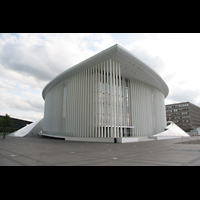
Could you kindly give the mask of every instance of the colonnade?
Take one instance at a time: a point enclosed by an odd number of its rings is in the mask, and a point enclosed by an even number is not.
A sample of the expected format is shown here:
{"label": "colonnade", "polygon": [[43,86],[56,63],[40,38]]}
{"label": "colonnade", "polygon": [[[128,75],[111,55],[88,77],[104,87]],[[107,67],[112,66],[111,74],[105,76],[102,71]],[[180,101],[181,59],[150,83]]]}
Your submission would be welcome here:
{"label": "colonnade", "polygon": [[62,136],[85,137],[124,137],[125,130],[129,130],[134,137],[149,136],[162,131],[166,128],[165,117],[164,94],[154,87],[135,79],[124,77],[121,73],[121,64],[112,59],[108,59],[79,72],[65,79],[50,89],[46,95],[45,100],[44,122],[43,131],[49,134]]}

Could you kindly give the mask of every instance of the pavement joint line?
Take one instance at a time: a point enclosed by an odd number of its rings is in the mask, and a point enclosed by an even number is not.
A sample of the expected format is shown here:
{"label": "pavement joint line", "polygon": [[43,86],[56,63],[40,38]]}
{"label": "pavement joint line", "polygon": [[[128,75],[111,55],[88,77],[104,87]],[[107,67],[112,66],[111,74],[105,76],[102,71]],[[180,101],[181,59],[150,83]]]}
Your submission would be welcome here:
{"label": "pavement joint line", "polygon": [[[52,140],[47,140],[39,138],[30,138],[26,137],[24,138],[9,138],[5,140],[0,140],[0,153],[1,151],[0,159],[0,164],[6,165],[6,160],[7,158],[7,163],[19,165],[52,165],[60,165],[105,165],[127,165],[149,165],[198,165],[200,158],[198,153],[200,150],[196,144],[193,145],[189,144],[177,144],[178,139],[173,140],[146,142],[147,143],[128,144],[118,144],[88,143],[87,146],[81,146],[86,143],[69,142],[51,139]],[[181,159],[176,160],[176,159],[181,154]],[[70,156],[72,151],[74,155]],[[51,160],[58,157],[59,159]],[[5,160],[1,163],[1,159]],[[19,146],[19,140],[21,141]],[[191,158],[187,156],[192,156]]]}

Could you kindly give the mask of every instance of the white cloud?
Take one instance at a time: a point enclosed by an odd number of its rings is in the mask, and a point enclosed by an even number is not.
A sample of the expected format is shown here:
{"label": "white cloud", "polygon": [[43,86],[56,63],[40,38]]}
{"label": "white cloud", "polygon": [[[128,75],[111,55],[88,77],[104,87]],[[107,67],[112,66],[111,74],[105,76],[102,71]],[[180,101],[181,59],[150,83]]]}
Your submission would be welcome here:
{"label": "white cloud", "polygon": [[[148,37],[144,37],[130,44],[125,47],[133,52],[137,56],[145,61],[156,71],[166,80],[169,87],[170,92],[168,98],[171,100],[169,101],[174,103],[178,100],[178,96],[180,97],[180,101],[183,100],[183,96],[185,95],[185,101],[189,100],[194,103],[197,103],[200,107],[200,101],[198,100],[200,96],[199,83],[200,61],[199,57],[200,47],[200,34],[170,34],[147,34]],[[195,91],[193,94],[197,93],[193,99],[192,95],[188,96],[189,92],[185,94],[185,91]]]}
{"label": "white cloud", "polygon": [[[150,33],[144,34],[126,34],[126,37],[131,37],[125,41],[133,40],[128,45],[124,45],[124,40],[117,36],[117,42],[113,39],[112,34],[104,33],[95,34],[91,33],[75,34],[71,33],[67,34],[60,34],[56,33],[50,34],[34,34],[0,34],[0,69],[1,73],[0,82],[0,115],[7,113],[14,117],[31,120],[36,120],[43,117],[44,102],[41,94],[45,85],[57,75],[70,67],[111,46],[117,43],[125,47],[156,71],[166,82],[170,90],[169,95],[165,101],[167,103],[175,103],[175,101],[187,101],[187,99],[200,106],[199,74],[200,64],[199,56],[200,48],[200,34],[168,34],[162,33],[154,34]],[[123,34],[119,35],[124,38]]]}
{"label": "white cloud", "polygon": [[0,82],[0,114],[3,115],[7,113],[13,117],[17,117],[32,120],[38,120],[35,118],[43,116],[44,102],[41,94],[45,85],[58,74],[102,50],[114,44],[112,37],[108,34],[97,34],[89,33],[73,34],[75,33],[63,34],[56,33],[50,34],[39,34],[26,33],[22,34],[0,34],[0,69],[1,73]]}

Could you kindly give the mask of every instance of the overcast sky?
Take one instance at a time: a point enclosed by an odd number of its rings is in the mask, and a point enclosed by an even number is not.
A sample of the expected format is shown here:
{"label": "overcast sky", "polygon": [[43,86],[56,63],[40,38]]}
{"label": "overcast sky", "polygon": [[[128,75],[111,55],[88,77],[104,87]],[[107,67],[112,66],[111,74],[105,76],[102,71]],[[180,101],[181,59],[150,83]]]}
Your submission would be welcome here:
{"label": "overcast sky", "polygon": [[195,34],[149,33],[100,33],[96,34],[92,33],[75,34],[77,33],[61,34],[32,34],[10,34],[4,33],[0,35],[0,115],[8,114],[12,117],[34,121],[42,118],[44,109],[44,101],[41,94],[45,85],[60,73],[76,64],[105,49],[117,43],[130,51],[158,73],[162,77],[169,87],[169,95],[165,100],[165,104],[189,101],[200,106],[200,89],[199,84],[200,58],[200,34],[194,33]]}

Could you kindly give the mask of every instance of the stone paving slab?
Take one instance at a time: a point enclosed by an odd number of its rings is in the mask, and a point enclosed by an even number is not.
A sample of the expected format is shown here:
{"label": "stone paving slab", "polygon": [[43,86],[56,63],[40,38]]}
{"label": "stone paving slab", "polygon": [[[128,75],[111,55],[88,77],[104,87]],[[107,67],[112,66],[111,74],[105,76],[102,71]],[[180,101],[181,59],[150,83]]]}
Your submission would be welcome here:
{"label": "stone paving slab", "polygon": [[[160,140],[144,141],[140,142],[119,144],[120,143],[106,143],[84,142],[75,142],[43,137],[38,137],[26,137],[20,138],[12,137],[8,137],[4,140],[0,136],[0,166],[41,166],[39,165],[48,166],[97,166],[189,166],[200,165],[200,146],[198,143],[190,144],[186,143],[180,139]],[[191,139],[195,142],[195,137]]]}

